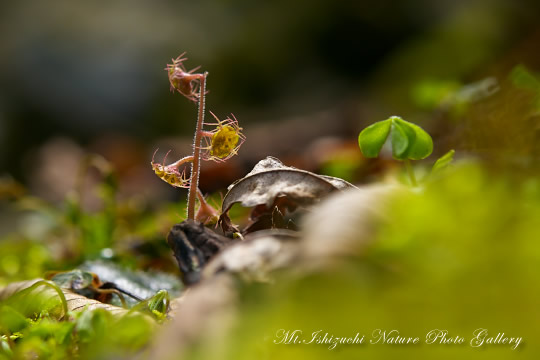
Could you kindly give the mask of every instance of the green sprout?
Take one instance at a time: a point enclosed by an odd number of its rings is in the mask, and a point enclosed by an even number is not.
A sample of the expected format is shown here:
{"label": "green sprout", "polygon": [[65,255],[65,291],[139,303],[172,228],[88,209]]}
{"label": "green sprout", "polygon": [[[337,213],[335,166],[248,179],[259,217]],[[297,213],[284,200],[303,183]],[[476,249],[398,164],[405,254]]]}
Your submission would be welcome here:
{"label": "green sprout", "polygon": [[447,168],[453,160],[454,155],[456,151],[452,149],[438,159],[434,164],[432,168],[431,173],[434,174],[439,172]]}
{"label": "green sprout", "polygon": [[165,290],[160,290],[151,297],[147,299],[140,302],[136,305],[130,310],[131,312],[136,311],[148,312],[157,320],[161,322],[165,320],[170,309],[170,297],[169,293]]}
{"label": "green sprout", "polygon": [[378,156],[389,136],[393,158],[404,162],[410,181],[413,186],[417,186],[417,182],[412,167],[410,160],[420,160],[429,156],[433,150],[433,142],[431,136],[420,127],[412,123],[408,122],[397,116],[393,116],[385,120],[374,123],[360,132],[358,140],[360,148],[364,156],[368,158],[373,158]]}

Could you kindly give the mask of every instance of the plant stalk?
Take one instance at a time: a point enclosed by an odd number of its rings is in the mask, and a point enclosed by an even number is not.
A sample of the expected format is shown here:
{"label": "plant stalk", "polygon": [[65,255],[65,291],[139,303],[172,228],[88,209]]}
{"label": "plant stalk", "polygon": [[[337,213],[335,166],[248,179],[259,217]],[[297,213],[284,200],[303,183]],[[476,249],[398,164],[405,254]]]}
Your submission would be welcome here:
{"label": "plant stalk", "polygon": [[415,176],[414,171],[412,167],[411,163],[409,159],[405,159],[404,163],[408,173],[410,180],[412,186],[415,187],[417,186],[417,182]]}
{"label": "plant stalk", "polygon": [[209,73],[205,72],[200,80],[199,99],[198,117],[194,139],[193,148],[193,158],[191,170],[191,180],[188,195],[187,214],[187,218],[194,220],[195,216],[195,205],[197,194],[200,170],[200,146],[202,135],[202,128],[204,120],[205,106],[206,78]]}
{"label": "plant stalk", "polygon": [[193,162],[193,155],[191,155],[180,159],[177,161],[173,163],[166,166],[167,168],[171,168],[176,169],[181,165],[187,162]]}

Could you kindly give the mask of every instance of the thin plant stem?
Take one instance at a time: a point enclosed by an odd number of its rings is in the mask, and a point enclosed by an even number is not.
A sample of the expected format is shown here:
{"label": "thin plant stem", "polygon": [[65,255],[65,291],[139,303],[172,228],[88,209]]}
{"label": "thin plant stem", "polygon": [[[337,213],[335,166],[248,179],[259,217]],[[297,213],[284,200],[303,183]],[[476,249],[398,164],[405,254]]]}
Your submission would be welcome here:
{"label": "thin plant stem", "polygon": [[415,176],[414,171],[412,167],[411,163],[409,159],[405,159],[404,163],[408,173],[410,180],[412,186],[415,187],[417,186],[417,182]]}
{"label": "thin plant stem", "polygon": [[193,160],[193,155],[190,155],[183,158],[182,158],[175,162],[171,164],[167,165],[167,168],[177,168],[181,165],[187,162],[192,162]]}
{"label": "thin plant stem", "polygon": [[193,158],[191,170],[191,181],[188,195],[187,216],[188,219],[194,220],[195,216],[195,205],[197,194],[200,170],[200,146],[202,135],[202,127],[204,120],[205,106],[206,78],[208,74],[206,71],[202,76],[200,83],[199,96],[199,101],[198,118],[193,146]]}

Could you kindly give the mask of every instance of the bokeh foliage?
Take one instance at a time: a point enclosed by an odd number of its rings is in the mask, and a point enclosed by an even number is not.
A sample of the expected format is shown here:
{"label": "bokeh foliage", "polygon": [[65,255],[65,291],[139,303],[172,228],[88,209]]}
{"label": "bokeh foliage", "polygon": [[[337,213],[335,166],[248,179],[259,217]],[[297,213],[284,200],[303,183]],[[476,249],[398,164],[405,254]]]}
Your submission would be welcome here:
{"label": "bokeh foliage", "polygon": [[[394,197],[387,219],[379,228],[374,244],[365,252],[351,255],[345,263],[334,268],[291,279],[286,273],[272,286],[248,285],[242,291],[241,318],[234,332],[228,335],[224,347],[224,358],[237,359],[264,358],[296,359],[304,356],[315,359],[366,357],[378,359],[398,356],[402,358],[476,358],[504,359],[538,354],[540,349],[537,334],[540,312],[537,301],[540,295],[538,264],[540,257],[537,222],[540,215],[540,184],[537,178],[517,180],[505,177],[495,177],[477,164],[460,164],[444,176],[431,180],[422,191],[410,191]],[[353,336],[358,332],[370,339],[374,329],[398,330],[403,335],[423,338],[431,329],[447,329],[450,336],[460,335],[466,339],[464,345],[339,345],[333,350],[328,350],[328,345],[277,345],[272,343],[279,329],[302,330],[305,338],[310,339],[310,334],[317,330],[337,336]],[[503,332],[508,336],[520,336],[525,338],[517,351],[505,345],[491,345],[487,349],[470,347],[468,343],[477,328],[487,328],[491,337]],[[195,358],[205,358],[210,354],[199,348]]]}

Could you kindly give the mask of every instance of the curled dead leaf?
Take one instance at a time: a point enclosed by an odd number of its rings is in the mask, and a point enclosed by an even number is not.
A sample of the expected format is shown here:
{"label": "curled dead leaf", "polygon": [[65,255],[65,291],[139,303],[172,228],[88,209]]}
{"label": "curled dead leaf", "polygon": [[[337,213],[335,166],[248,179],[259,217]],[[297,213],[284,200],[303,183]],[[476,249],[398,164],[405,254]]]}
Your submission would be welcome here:
{"label": "curled dead leaf", "polygon": [[341,179],[328,176],[323,176],[307,171],[283,165],[278,159],[271,157],[267,157],[256,164],[252,171],[243,178],[236,181],[229,187],[228,191],[223,200],[222,209],[222,213],[227,212],[234,203],[240,203],[246,207],[252,207],[263,204],[269,207],[272,205],[277,197],[285,196],[292,199],[301,205],[306,204],[310,204],[325,195],[337,189],[343,189],[355,186]]}
{"label": "curled dead leaf", "polygon": [[[320,175],[311,172],[283,165],[280,160],[273,157],[267,157],[256,164],[252,171],[243,178],[238,180],[228,187],[228,191],[223,200],[220,221],[222,225],[228,221],[228,211],[236,202],[245,207],[258,207],[258,213],[265,213],[259,209],[263,207],[271,214],[276,203],[285,199],[289,208],[293,208],[311,205],[333,191],[356,187],[342,179]],[[224,228],[225,233],[231,229]]]}
{"label": "curled dead leaf", "polygon": [[[62,304],[62,300],[59,295],[52,287],[42,286],[36,287],[31,290],[30,288],[39,283],[48,281],[41,279],[34,279],[25,281],[8,284],[5,288],[0,289],[0,300],[8,301],[19,294],[26,290],[30,291],[23,295],[29,299],[34,296],[39,296],[43,299],[45,299],[44,303],[50,303],[46,300],[51,300],[58,299],[58,302],[52,302],[54,308],[61,308]],[[86,310],[93,310],[98,308],[106,310],[115,315],[126,315],[129,311],[120,307],[100,302],[75,293],[67,289],[61,288],[62,293],[65,298],[68,312],[76,312]],[[51,311],[51,314],[56,314],[60,319],[66,315],[61,309],[60,311]]]}

